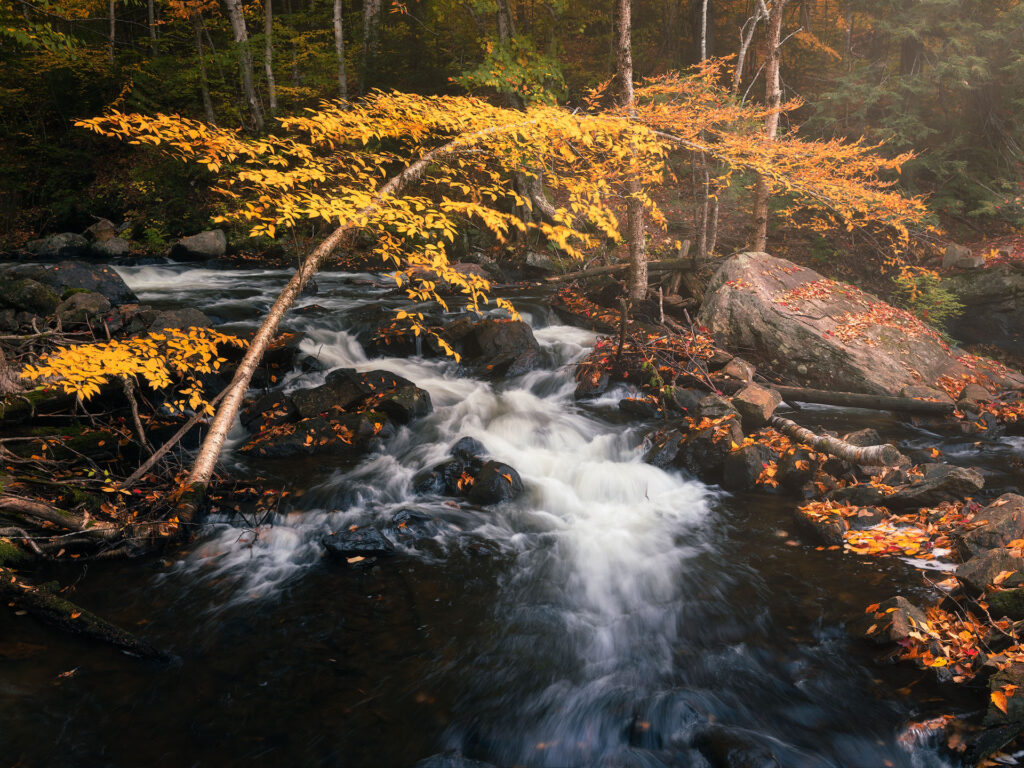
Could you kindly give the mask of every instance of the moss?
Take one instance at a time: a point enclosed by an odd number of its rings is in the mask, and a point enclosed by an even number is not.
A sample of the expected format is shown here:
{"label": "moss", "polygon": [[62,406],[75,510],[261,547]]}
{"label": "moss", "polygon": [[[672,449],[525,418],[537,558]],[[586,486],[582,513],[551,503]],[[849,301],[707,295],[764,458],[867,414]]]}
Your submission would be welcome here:
{"label": "moss", "polygon": [[63,300],[67,300],[71,296],[78,293],[88,293],[93,292],[88,289],[82,288],[68,288],[62,293],[61,298]]}
{"label": "moss", "polygon": [[6,539],[0,538],[0,567],[5,566],[16,566],[27,561],[31,558],[18,547]]}

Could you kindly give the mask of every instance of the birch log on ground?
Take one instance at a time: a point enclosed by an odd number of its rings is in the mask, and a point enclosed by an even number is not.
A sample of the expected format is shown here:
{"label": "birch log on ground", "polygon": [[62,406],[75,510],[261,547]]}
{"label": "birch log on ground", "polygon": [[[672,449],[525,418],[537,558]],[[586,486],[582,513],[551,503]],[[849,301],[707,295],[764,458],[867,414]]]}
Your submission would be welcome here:
{"label": "birch log on ground", "polygon": [[905,461],[905,457],[891,444],[858,447],[838,438],[827,435],[819,435],[787,419],[775,416],[769,422],[770,426],[789,438],[812,448],[860,466],[895,466]]}

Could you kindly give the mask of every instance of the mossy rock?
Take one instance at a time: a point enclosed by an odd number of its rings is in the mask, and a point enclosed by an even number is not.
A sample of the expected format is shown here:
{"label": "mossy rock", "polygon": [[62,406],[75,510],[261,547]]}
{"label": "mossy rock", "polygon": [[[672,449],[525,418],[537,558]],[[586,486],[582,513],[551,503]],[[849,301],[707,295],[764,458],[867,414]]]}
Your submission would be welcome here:
{"label": "mossy rock", "polygon": [[9,566],[16,566],[31,560],[30,556],[8,540],[0,538],[0,567]]}

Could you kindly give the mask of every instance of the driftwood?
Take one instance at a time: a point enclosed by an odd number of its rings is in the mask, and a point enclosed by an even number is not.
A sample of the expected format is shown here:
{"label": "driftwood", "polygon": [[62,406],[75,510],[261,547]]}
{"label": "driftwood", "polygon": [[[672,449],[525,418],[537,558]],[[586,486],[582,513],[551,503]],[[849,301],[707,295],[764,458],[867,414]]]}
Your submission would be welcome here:
{"label": "driftwood", "polygon": [[[777,385],[770,383],[761,385],[776,390],[786,402],[791,401],[878,410],[883,410],[936,415],[951,415],[955,407],[953,403],[935,402],[896,396],[830,391]],[[746,382],[717,379],[714,383],[720,390],[731,393],[746,386]]]}
{"label": "driftwood", "polygon": [[[578,279],[616,273],[629,269],[630,263],[621,263],[608,266],[595,267],[561,275],[551,276],[544,279],[548,282],[567,282]],[[690,259],[683,258],[670,260],[650,261],[647,266],[649,272],[668,272],[679,271],[693,268],[694,262]]]}
{"label": "driftwood", "polygon": [[5,515],[38,526],[40,522],[53,525],[65,532],[79,533],[86,538],[109,541],[119,537],[120,532],[115,526],[91,521],[84,517],[52,506],[39,501],[11,495],[0,495],[0,515]]}
{"label": "driftwood", "polygon": [[111,645],[130,654],[148,659],[169,660],[173,657],[141,639],[61,597],[45,587],[32,585],[22,580],[11,570],[0,567],[0,599],[28,613],[41,621],[64,631]]}
{"label": "driftwood", "polygon": [[894,466],[904,462],[906,458],[892,445],[886,444],[858,447],[838,438],[826,435],[819,435],[789,420],[775,416],[769,422],[770,426],[793,440],[856,465],[863,466]]}

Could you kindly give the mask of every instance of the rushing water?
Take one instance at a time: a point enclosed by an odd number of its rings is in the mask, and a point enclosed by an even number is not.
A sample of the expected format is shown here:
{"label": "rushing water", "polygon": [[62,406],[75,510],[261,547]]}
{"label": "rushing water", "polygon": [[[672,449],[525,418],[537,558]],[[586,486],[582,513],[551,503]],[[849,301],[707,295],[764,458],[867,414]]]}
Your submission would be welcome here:
{"label": "rushing water", "polygon": [[[930,678],[907,669],[880,671],[842,629],[843,619],[905,587],[907,566],[897,561],[863,561],[818,549],[791,533],[791,502],[765,497],[732,498],[689,478],[645,465],[637,447],[643,431],[622,423],[612,396],[583,407],[573,402],[572,363],[586,352],[595,336],[554,322],[537,299],[522,302],[546,356],[546,368],[497,384],[464,377],[447,361],[368,357],[351,332],[360,308],[401,301],[384,295],[388,284],[368,275],[331,274],[319,277],[319,295],[306,299],[331,311],[324,315],[291,315],[285,324],[306,334],[302,349],[320,367],[287,377],[287,389],[317,385],[332,368],[388,369],[429,390],[435,411],[390,439],[386,451],[350,468],[320,457],[252,464],[227,457],[235,474],[263,473],[298,490],[294,503],[257,531],[238,521],[215,517],[191,550],[166,560],[63,569],[54,576],[74,585],[74,599],[179,655],[178,664],[153,665],[52,633],[8,611],[0,613],[0,765],[148,766],[235,765],[405,766],[448,749],[500,766],[769,766],[768,752],[783,766],[946,766],[929,744],[899,742],[900,723],[937,714]],[[143,302],[165,307],[196,306],[231,328],[252,327],[286,276],[280,271],[225,272],[175,266],[121,269]],[[441,461],[461,436],[477,437],[494,457],[518,469],[528,490],[518,501],[483,510],[411,495],[414,472]],[[386,523],[401,509],[425,512],[440,521],[435,533],[370,568],[350,568],[323,558],[322,536],[353,524]],[[720,762],[731,747],[735,763]]]}

